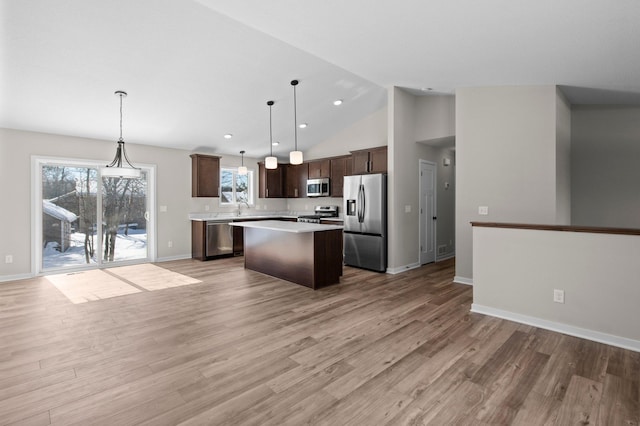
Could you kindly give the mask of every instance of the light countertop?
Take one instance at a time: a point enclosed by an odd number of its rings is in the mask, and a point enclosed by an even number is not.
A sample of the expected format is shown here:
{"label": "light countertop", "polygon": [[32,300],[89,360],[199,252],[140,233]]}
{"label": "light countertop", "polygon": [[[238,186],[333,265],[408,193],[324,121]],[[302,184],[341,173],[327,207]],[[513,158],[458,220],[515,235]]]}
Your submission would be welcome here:
{"label": "light countertop", "polygon": [[271,220],[259,220],[261,221],[245,222],[234,222],[230,224],[233,226],[239,226],[249,228],[261,229],[295,233],[300,233],[319,232],[331,230],[342,230],[344,226],[337,225],[319,224],[298,222],[294,222]]}
{"label": "light countertop", "polygon": [[263,214],[265,215],[255,214],[250,215],[244,214],[239,216],[235,214],[223,213],[189,213],[189,220],[196,221],[222,221],[245,220],[252,220],[273,219],[277,218],[292,219],[296,219],[298,215],[274,214]]}

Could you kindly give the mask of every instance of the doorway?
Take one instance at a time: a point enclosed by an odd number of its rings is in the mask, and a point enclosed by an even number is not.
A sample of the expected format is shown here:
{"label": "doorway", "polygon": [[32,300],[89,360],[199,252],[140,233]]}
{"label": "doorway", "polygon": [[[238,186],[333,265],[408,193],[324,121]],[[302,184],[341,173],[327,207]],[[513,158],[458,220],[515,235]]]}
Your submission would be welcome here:
{"label": "doorway", "polygon": [[100,167],[104,165],[91,161],[37,158],[34,163],[34,273],[66,272],[106,266],[153,261],[154,253],[152,244],[154,233],[151,197],[153,186],[153,167],[143,167],[141,179],[104,178],[100,177]]}
{"label": "doorway", "polygon": [[436,222],[437,218],[436,201],[436,164],[425,160],[419,160],[419,201],[420,205],[419,214],[419,233],[420,235],[419,250],[420,265],[436,261]]}

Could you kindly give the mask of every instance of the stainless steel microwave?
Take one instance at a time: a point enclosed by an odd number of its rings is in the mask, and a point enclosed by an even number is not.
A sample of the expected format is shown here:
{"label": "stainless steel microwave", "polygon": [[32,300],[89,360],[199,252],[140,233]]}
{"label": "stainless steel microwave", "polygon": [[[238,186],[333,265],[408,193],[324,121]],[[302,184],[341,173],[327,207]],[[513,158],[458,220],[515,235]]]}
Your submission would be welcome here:
{"label": "stainless steel microwave", "polygon": [[329,178],[322,178],[318,179],[307,179],[307,196],[311,197],[330,196],[330,182]]}

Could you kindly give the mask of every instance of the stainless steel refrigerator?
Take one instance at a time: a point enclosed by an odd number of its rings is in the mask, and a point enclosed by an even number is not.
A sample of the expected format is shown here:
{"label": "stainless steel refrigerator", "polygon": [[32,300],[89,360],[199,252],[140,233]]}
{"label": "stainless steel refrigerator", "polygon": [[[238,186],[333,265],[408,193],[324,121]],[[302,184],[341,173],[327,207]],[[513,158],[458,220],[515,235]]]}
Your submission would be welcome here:
{"label": "stainless steel refrigerator", "polygon": [[344,204],[343,214],[344,218],[344,264],[382,272],[386,271],[387,263],[387,174],[374,174],[369,175],[348,176],[344,177],[344,190],[343,194]]}

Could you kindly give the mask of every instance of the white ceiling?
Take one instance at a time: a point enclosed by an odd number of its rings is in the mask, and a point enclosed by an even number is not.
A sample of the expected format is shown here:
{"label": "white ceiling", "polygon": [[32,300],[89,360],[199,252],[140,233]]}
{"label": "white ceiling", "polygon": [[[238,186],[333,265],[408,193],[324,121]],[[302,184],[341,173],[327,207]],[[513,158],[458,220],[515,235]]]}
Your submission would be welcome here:
{"label": "white ceiling", "polygon": [[[293,113],[291,79],[298,78],[298,122],[309,122],[309,128],[297,132],[302,151],[386,105],[386,87],[399,86],[420,94],[420,88],[432,88],[431,93],[454,93],[456,88],[468,86],[560,84],[572,103],[615,103],[640,105],[640,3],[636,0],[454,0],[351,0],[347,1],[253,0],[233,1],[223,0],[1,0],[0,126],[5,127],[112,140],[118,138],[118,99],[112,92],[125,89],[130,95],[124,101],[124,138],[128,142],[232,154],[246,148],[248,156],[262,157],[268,152],[268,100],[274,100],[274,139],[282,142],[273,153],[284,157],[293,146]],[[339,108],[330,104],[336,97],[346,100]],[[235,134],[231,140],[222,139],[225,133]]]}

